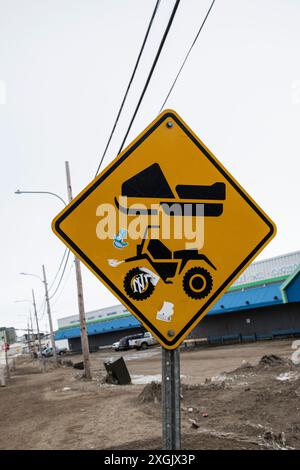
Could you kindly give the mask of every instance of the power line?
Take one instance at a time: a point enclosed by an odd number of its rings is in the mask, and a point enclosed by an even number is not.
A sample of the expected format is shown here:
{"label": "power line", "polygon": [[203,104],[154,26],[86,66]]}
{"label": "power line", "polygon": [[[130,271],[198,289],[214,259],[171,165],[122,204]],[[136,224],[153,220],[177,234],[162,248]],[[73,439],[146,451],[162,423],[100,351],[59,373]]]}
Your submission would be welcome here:
{"label": "power line", "polygon": [[147,41],[151,28],[159,6],[160,0],[157,0],[156,4],[149,23],[139,54],[136,62],[130,79],[124,96],[116,118],[111,132],[104,151],[97,169],[95,176],[96,177],[100,169],[104,159],[113,135],[118,122],[130,89],[132,83],[136,73],[139,63]]}
{"label": "power line", "polygon": [[66,255],[68,251],[68,249],[67,247],[64,251],[62,258],[56,273],[51,284],[48,289],[50,291],[52,288],[55,282],[61,268]]}
{"label": "power line", "polygon": [[63,285],[61,290],[55,300],[53,304],[53,308],[56,305],[64,290],[69,280],[70,276],[71,273],[74,266],[72,262],[69,271],[65,278],[65,281]]}
{"label": "power line", "polygon": [[[56,273],[50,286],[48,290],[50,291],[53,286],[58,275],[60,271],[63,264],[63,262],[67,253],[69,251],[67,247],[64,251],[63,255]],[[45,296],[37,310],[38,310],[40,316],[42,317],[38,319],[41,320],[45,314],[46,302]],[[55,291],[56,292],[62,280],[62,276],[61,279]]]}
{"label": "power line", "polygon": [[172,92],[174,87],[181,72],[192,50],[196,43],[199,36],[210,13],[215,2],[215,0],[213,0],[208,11],[191,45],[178,72],[167,95],[161,107],[160,112],[161,112],[165,105],[169,97]]}
{"label": "power line", "polygon": [[40,322],[42,320],[45,314],[46,308],[46,301],[44,298],[44,303],[40,310],[39,309],[39,313],[40,317],[38,318]]}
{"label": "power line", "polygon": [[50,301],[53,297],[54,297],[60,286],[66,269],[70,254],[70,251],[68,251],[68,252],[64,266],[58,283],[55,289],[55,290],[49,298]]}
{"label": "power line", "polygon": [[44,307],[46,300],[45,302],[45,297],[43,297],[43,299],[39,307],[38,308],[39,313]]}
{"label": "power line", "polygon": [[146,82],[139,100],[128,128],[124,137],[120,148],[118,153],[121,152],[124,145],[133,123],[138,111],[151,79],[154,71],[162,50],[170,29],[180,2],[180,0],[176,0],[176,2],[173,8],[171,15],[160,44],[155,58],[150,71],[147,78]]}

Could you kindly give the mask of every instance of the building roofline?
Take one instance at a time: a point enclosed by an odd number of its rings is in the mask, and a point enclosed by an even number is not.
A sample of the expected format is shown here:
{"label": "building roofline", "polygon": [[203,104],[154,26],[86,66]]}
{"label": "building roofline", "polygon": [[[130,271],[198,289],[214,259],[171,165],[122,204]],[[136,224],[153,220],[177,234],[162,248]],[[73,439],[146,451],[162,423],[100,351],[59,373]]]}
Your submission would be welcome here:
{"label": "building roofline", "polygon": [[297,269],[284,281],[280,288],[284,302],[284,303],[288,303],[288,297],[287,299],[286,289],[290,283],[294,280],[300,272],[300,264]]}
{"label": "building roofline", "polygon": [[272,257],[261,259],[263,260],[255,261],[249,265],[247,269],[251,266],[256,265],[261,263],[265,263],[266,261],[270,261],[285,257],[295,255],[300,255],[300,250],[296,250],[296,251],[286,253],[281,255],[277,255]]}

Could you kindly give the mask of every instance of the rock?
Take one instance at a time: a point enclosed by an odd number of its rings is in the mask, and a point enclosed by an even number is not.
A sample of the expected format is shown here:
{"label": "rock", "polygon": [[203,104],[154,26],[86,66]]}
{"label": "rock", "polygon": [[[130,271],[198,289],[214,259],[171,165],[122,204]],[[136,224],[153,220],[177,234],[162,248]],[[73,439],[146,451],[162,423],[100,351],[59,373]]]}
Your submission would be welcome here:
{"label": "rock", "polygon": [[284,446],[286,445],[286,441],[285,434],[284,432],[275,433],[272,431],[266,431],[263,436],[263,438],[267,441],[271,442],[280,446]]}
{"label": "rock", "polygon": [[282,365],[286,365],[288,362],[288,361],[279,356],[275,355],[271,354],[273,355],[265,355],[260,359],[259,364],[261,366],[274,367]]}
{"label": "rock", "polygon": [[193,412],[195,410],[191,407],[189,407],[188,410],[189,413]]}
{"label": "rock", "polygon": [[68,359],[69,360],[62,360],[62,365],[68,367],[73,367],[74,365],[72,360]]}
{"label": "rock", "polygon": [[65,391],[69,391],[72,389],[69,387],[65,387],[61,390],[65,392]]}
{"label": "rock", "polygon": [[81,370],[84,370],[84,364],[82,360],[81,362],[75,363],[73,366],[73,368]]}
{"label": "rock", "polygon": [[199,426],[197,422],[196,421],[196,420],[190,418],[188,419],[191,424],[191,427],[196,429],[200,427]]}

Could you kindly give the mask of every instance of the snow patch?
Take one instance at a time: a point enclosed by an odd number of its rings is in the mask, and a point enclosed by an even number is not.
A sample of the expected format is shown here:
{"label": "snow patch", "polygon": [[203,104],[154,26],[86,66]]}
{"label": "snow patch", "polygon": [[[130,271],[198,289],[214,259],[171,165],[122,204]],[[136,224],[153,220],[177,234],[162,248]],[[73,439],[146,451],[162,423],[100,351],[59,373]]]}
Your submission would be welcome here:
{"label": "snow patch", "polygon": [[156,374],[158,375],[132,375],[131,377],[133,385],[134,384],[147,384],[153,382],[161,382],[162,379],[161,374]]}
{"label": "snow patch", "polygon": [[277,380],[281,381],[296,380],[298,378],[299,374],[296,372],[289,371],[289,372],[282,373],[277,376],[276,379]]}
{"label": "snow patch", "polygon": [[[158,375],[131,375],[132,383],[135,384],[148,384],[152,382],[160,382],[162,381],[162,377],[161,374],[156,374]],[[182,378],[180,379],[185,378],[184,374],[179,377]]]}

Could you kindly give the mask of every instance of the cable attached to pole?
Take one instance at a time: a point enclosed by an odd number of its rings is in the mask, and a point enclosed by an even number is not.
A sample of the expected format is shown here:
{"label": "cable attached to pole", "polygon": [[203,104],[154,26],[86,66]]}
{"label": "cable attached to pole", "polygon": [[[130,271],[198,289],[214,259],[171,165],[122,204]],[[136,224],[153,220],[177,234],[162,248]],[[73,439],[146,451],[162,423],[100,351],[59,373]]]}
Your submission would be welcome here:
{"label": "cable attached to pole", "polygon": [[49,291],[50,292],[53,286],[54,285],[59,273],[64,261],[66,255],[68,251],[68,248],[65,249],[65,250],[62,258],[56,273],[48,289]]}
{"label": "cable attached to pole", "polygon": [[62,282],[67,266],[69,259],[70,254],[70,250],[68,250],[68,251],[65,262],[60,278],[58,283],[54,291],[49,298],[49,300],[50,300],[54,297],[58,290]]}
{"label": "cable attached to pole", "polygon": [[172,24],[177,10],[180,2],[180,0],[176,0],[176,2],[174,6],[168,23],[162,39],[160,44],[155,58],[150,71],[147,78],[146,82],[141,95],[128,128],[123,139],[121,146],[118,153],[122,151],[124,145],[131,128],[134,121],[143,99],[146,92],[154,71],[162,50]]}
{"label": "cable attached to pole", "polygon": [[163,109],[167,101],[171,94],[180,74],[192,50],[195,45],[200,34],[203,28],[210,13],[215,2],[215,0],[213,0],[207,13],[195,37],[188,51],[180,68],[176,76],[168,93],[163,103],[159,112],[160,113]]}
{"label": "cable attached to pole", "polygon": [[156,4],[149,23],[139,54],[135,65],[130,79],[124,96],[116,118],[110,135],[96,172],[95,177],[98,175],[100,169],[113,136],[115,129],[117,125],[122,111],[130,89],[132,83],[136,73],[138,66],[146,44],[151,28],[159,6],[161,0],[157,0]]}

